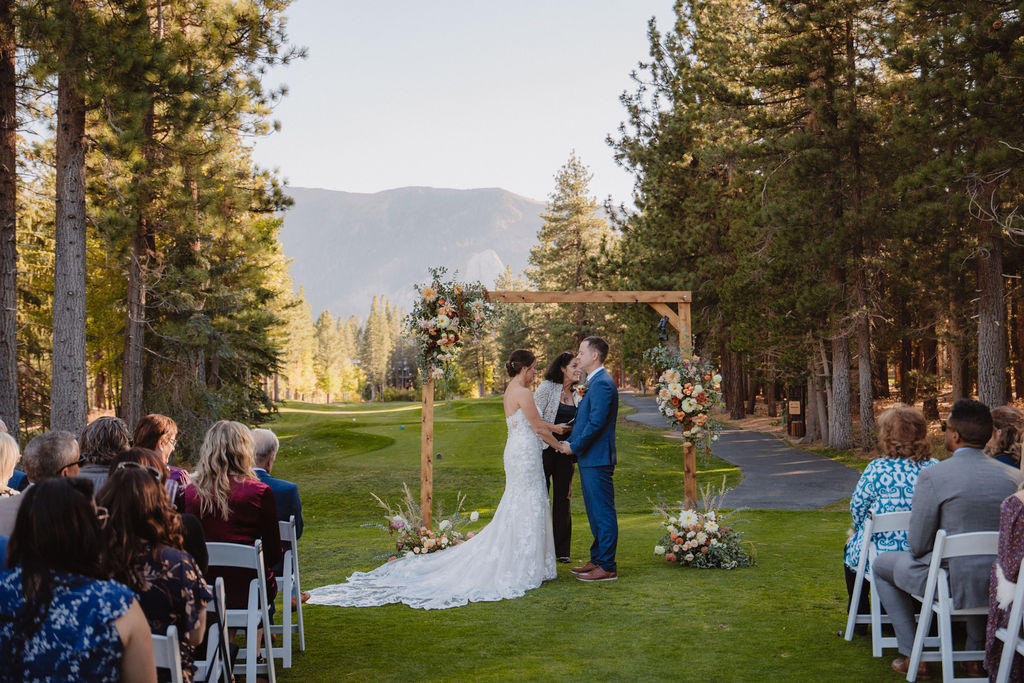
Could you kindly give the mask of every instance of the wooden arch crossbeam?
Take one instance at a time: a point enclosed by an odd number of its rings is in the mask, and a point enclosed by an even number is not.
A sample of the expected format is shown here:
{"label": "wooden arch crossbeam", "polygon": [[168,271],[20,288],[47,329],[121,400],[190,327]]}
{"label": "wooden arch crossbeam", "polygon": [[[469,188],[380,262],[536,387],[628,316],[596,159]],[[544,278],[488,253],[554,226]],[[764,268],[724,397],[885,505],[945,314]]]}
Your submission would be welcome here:
{"label": "wooden arch crossbeam", "polygon": [[[517,290],[485,291],[485,296],[493,303],[646,303],[667,319],[669,324],[678,332],[680,350],[685,356],[693,353],[691,330],[690,304],[692,299],[690,291],[521,291]],[[434,380],[430,378],[424,382],[422,391],[421,468],[421,512],[425,526],[430,528],[432,522],[433,462],[434,454],[433,431],[433,410]],[[696,501],[696,465],[695,450],[692,444],[684,441],[684,492],[687,502],[692,506]]]}
{"label": "wooden arch crossbeam", "polygon": [[[692,354],[691,320],[690,315],[691,291],[510,291],[505,291],[485,291],[486,297],[493,303],[647,303],[659,313],[668,318],[668,323],[679,333],[679,349],[686,355]],[[676,305],[676,310],[672,309],[671,304]]]}

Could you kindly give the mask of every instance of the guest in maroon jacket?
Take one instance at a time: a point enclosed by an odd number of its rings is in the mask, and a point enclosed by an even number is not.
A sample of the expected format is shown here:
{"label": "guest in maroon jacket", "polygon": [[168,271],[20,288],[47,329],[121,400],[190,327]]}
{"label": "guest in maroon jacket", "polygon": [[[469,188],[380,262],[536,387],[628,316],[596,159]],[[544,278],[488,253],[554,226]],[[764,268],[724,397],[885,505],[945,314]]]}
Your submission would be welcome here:
{"label": "guest in maroon jacket", "polygon": [[[250,545],[257,539],[262,539],[267,578],[268,597],[272,601],[276,595],[276,581],[271,569],[283,557],[274,495],[270,487],[259,481],[253,469],[254,461],[253,443],[249,429],[238,422],[219,421],[210,428],[201,447],[195,476],[185,492],[185,511],[197,515],[202,523],[207,542],[223,542]],[[206,578],[211,585],[218,576],[224,576],[227,602],[230,608],[245,608],[248,598],[248,587],[253,575],[243,570],[223,570],[211,566]]]}

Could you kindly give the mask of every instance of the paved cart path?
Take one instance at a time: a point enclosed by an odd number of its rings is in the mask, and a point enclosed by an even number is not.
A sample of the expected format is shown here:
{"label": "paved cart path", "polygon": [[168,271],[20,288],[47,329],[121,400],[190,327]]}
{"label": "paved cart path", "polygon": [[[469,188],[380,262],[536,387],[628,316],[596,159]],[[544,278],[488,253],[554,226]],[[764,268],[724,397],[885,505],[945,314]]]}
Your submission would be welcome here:
{"label": "paved cart path", "polygon": [[[712,454],[740,468],[743,476],[741,484],[727,493],[722,505],[727,508],[798,510],[817,509],[851,496],[860,475],[859,471],[824,457],[791,447],[778,438],[757,432],[726,428],[712,447]],[[662,430],[667,428],[667,421],[658,411],[655,398],[623,393],[620,398],[638,411],[625,419]]]}

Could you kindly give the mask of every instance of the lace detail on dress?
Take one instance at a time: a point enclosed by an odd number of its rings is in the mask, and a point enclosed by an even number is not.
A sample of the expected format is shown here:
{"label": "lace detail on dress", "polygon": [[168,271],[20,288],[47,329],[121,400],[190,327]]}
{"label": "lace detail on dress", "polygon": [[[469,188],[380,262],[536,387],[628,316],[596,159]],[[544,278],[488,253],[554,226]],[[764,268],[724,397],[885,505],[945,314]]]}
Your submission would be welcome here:
{"label": "lace detail on dress", "polygon": [[460,545],[435,553],[398,559],[369,572],[356,572],[345,583],[312,589],[309,603],[345,606],[373,606],[400,602],[419,609],[443,609],[478,602],[516,598],[557,576],[551,522],[541,456],[542,445],[520,409],[507,419],[508,437],[504,453],[506,488],[491,522],[473,538]]}

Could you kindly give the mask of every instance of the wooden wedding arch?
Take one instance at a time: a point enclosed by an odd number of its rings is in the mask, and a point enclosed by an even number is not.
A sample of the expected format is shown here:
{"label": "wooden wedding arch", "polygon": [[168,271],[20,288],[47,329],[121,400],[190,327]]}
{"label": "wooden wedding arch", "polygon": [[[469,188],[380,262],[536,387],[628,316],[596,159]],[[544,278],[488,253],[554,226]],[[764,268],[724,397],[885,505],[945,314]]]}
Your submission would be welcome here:
{"label": "wooden wedding arch", "polygon": [[[692,354],[691,319],[690,314],[691,292],[687,291],[485,291],[485,295],[491,303],[647,303],[663,316],[668,318],[668,323],[678,332],[680,351],[686,355]],[[432,523],[434,438],[433,419],[434,379],[430,378],[423,384],[422,399],[421,461],[421,510],[424,525],[430,529]],[[684,441],[684,492],[687,503],[692,506],[696,501],[696,459],[694,445]]]}

